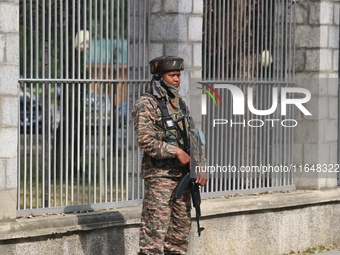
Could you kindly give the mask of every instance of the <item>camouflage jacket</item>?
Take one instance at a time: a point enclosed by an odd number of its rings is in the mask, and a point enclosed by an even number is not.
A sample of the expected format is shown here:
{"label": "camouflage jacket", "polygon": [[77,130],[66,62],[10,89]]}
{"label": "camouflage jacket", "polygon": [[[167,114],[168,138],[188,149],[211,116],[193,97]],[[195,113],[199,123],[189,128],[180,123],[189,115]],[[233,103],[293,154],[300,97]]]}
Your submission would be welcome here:
{"label": "camouflage jacket", "polygon": [[[142,167],[142,178],[159,177],[181,177],[184,170],[175,157],[177,147],[183,147],[184,141],[178,137],[176,130],[167,130],[163,123],[162,114],[157,101],[156,98],[163,98],[166,102],[170,116],[175,120],[176,120],[184,115],[178,104],[172,104],[173,100],[168,97],[165,89],[157,81],[153,80],[149,87],[148,91],[138,99],[132,110],[132,119],[134,123],[138,144],[143,152]],[[189,127],[189,122],[185,117],[186,127]],[[182,124],[180,128],[184,128]],[[179,100],[177,97],[175,100]]]}

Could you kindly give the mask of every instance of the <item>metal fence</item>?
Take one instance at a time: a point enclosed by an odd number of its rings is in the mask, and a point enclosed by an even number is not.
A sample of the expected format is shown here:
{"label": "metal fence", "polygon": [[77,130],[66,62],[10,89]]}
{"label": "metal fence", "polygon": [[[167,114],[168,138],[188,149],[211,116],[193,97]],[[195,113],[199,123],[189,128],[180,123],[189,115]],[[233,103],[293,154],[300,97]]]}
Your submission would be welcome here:
{"label": "metal fence", "polygon": [[[60,1],[28,0],[20,2],[20,89],[18,163],[18,214],[76,211],[109,208],[140,203],[143,195],[143,184],[140,178],[140,158],[129,114],[131,107],[144,90],[149,80],[149,52],[148,24],[150,9],[149,0],[66,0]],[[204,82],[225,82],[236,84],[247,96],[247,88],[253,87],[254,105],[255,109],[269,109],[272,103],[271,95],[274,89],[293,85],[294,69],[292,62],[294,51],[293,45],[294,15],[293,1],[246,0],[240,1],[233,0],[229,1],[205,0],[203,56]],[[210,118],[218,117],[228,119],[232,118],[229,107],[217,108],[210,103],[208,117],[202,118],[207,139],[208,165],[256,166],[260,164],[287,165],[292,162],[292,130],[281,127],[256,129],[248,127],[224,128],[213,129],[209,127]],[[203,191],[204,195],[233,192],[241,193],[272,189],[290,189],[292,185],[292,176],[281,174],[245,173],[235,174],[214,174]],[[231,95],[225,91],[219,90],[222,100],[232,105]],[[246,112],[245,119],[264,119]],[[281,118],[277,112],[268,118]],[[243,122],[238,116],[234,121]]]}
{"label": "metal fence", "polygon": [[[293,119],[293,109],[287,109],[288,114],[282,118],[280,109],[269,115],[256,115],[249,111],[245,111],[244,115],[232,115],[233,99],[229,89],[217,88],[216,84],[229,84],[237,86],[245,95],[245,108],[250,96],[250,101],[256,110],[266,110],[271,108],[273,104],[273,94],[274,88],[279,91],[284,87],[294,86],[294,14],[294,1],[281,0],[277,1],[263,0],[207,0],[204,5],[203,52],[203,81],[207,84],[214,85],[223,105],[216,105],[210,99],[207,112],[203,119],[204,132],[207,137],[207,165],[214,171],[204,191],[209,196],[213,193],[221,194],[232,193],[247,193],[271,190],[293,189],[292,174],[283,172],[281,167],[290,167],[292,163],[293,135],[293,128],[285,127],[285,119]],[[212,126],[214,119],[223,119],[225,125]],[[278,170],[273,173],[266,172],[265,167]]]}
{"label": "metal fence", "polygon": [[148,60],[149,41],[148,34],[149,2],[145,0],[66,0],[60,1],[30,0],[20,2],[20,105],[18,157],[18,215],[24,215],[30,213],[63,212],[106,208],[139,203],[142,197],[143,185],[139,176],[140,160],[129,115],[131,106],[142,92],[149,79]]}

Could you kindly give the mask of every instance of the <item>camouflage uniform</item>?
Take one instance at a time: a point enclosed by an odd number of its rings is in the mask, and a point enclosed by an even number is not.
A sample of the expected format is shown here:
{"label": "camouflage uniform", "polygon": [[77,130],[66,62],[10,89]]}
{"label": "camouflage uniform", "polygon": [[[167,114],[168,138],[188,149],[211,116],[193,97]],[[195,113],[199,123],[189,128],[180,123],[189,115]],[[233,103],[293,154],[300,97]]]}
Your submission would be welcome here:
{"label": "camouflage uniform", "polygon": [[[142,167],[142,176],[145,180],[145,190],[142,214],[140,234],[140,254],[174,254],[186,254],[191,223],[190,218],[191,205],[189,189],[185,191],[183,196],[179,199],[174,200],[172,196],[173,191],[181,177],[185,167],[181,166],[176,158],[176,149],[179,147],[183,148],[184,139],[179,139],[176,130],[169,130],[164,126],[161,112],[158,102],[156,98],[162,98],[166,103],[170,116],[175,120],[184,115],[179,106],[179,97],[170,98],[166,89],[161,85],[161,81],[153,79],[147,93],[140,97],[137,101],[132,112],[132,116],[135,126],[138,143],[143,152]],[[151,61],[151,73],[156,74],[162,71],[183,70],[183,60],[176,58],[170,58],[169,62],[162,59],[158,62],[159,58],[155,61]],[[189,127],[188,119],[185,117],[186,127]],[[180,127],[184,128],[182,124]]]}

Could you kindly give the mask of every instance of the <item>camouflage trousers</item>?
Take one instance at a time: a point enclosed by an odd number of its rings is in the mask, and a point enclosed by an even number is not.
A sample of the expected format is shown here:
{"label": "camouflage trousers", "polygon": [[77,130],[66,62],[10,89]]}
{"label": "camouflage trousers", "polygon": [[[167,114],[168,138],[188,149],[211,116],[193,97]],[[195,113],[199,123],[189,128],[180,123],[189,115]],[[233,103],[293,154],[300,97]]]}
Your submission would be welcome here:
{"label": "camouflage trousers", "polygon": [[179,178],[147,178],[145,181],[145,192],[142,212],[140,234],[140,254],[168,254],[186,254],[188,247],[189,236],[191,224],[190,216],[191,206],[190,193],[189,189],[186,190],[181,198],[174,200],[171,195],[179,180]]}

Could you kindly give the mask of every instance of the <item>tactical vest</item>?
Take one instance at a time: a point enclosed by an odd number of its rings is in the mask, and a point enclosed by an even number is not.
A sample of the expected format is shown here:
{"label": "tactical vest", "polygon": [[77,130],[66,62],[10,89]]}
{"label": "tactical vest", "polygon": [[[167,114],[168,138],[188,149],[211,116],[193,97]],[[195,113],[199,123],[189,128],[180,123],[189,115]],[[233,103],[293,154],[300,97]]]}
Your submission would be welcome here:
{"label": "tactical vest", "polygon": [[[164,99],[160,98],[154,97],[158,104],[161,111],[162,117],[162,121],[163,125],[166,130],[175,130],[177,134],[177,138],[180,139],[178,140],[183,139],[184,145],[183,150],[185,150],[189,155],[190,151],[190,144],[189,131],[194,125],[192,120],[188,113],[186,106],[184,102],[181,98],[179,98],[179,102],[180,108],[184,116],[176,120],[174,120],[170,114],[167,106],[163,100]],[[182,128],[177,124],[181,121],[182,121]],[[186,123],[188,123],[188,127],[187,128]]]}
{"label": "tactical vest", "polygon": [[[183,150],[188,153],[191,157],[191,167],[195,168],[196,165],[200,165],[204,164],[205,166],[205,162],[204,149],[205,141],[203,133],[199,130],[195,128],[193,121],[187,110],[186,106],[184,102],[181,98],[179,100],[180,108],[182,111],[184,116],[177,120],[173,120],[169,113],[168,109],[162,98],[158,98],[154,97],[158,103],[161,111],[162,115],[163,126],[168,130],[174,129],[177,133],[179,139],[183,139],[184,143]],[[183,122],[183,130],[177,125],[181,118]],[[187,119],[187,122],[189,125],[188,129],[185,125],[185,119]],[[185,131],[188,130],[188,133]]]}

